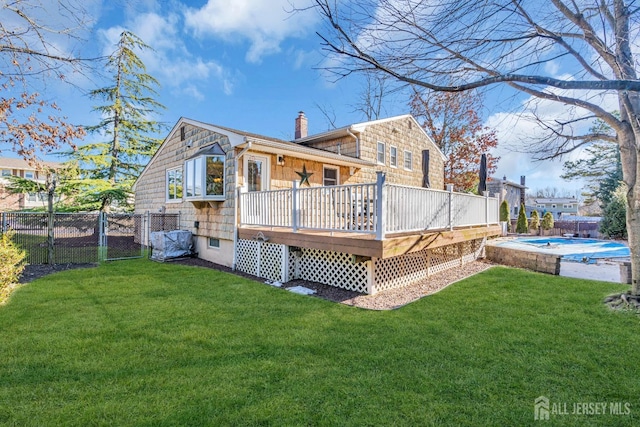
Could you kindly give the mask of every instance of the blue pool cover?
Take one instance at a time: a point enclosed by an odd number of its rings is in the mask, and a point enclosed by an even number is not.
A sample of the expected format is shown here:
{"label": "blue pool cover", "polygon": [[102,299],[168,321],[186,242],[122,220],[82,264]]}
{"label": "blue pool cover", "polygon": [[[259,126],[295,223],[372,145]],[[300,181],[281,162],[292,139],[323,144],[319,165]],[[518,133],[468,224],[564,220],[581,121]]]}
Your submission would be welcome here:
{"label": "blue pool cover", "polygon": [[537,252],[544,252],[562,255],[563,260],[590,263],[595,263],[597,259],[618,258],[626,258],[630,257],[630,252],[628,247],[622,243],[610,241],[591,239],[579,239],[555,237],[542,237],[540,238],[521,238],[513,240],[514,244],[525,245],[532,249],[531,246],[535,247]]}

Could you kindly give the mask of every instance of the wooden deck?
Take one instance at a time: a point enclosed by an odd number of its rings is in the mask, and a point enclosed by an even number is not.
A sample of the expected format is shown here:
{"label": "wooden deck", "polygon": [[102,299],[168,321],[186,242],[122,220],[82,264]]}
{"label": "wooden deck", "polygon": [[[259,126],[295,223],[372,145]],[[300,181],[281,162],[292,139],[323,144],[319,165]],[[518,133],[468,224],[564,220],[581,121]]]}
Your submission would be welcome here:
{"label": "wooden deck", "polygon": [[382,240],[375,240],[375,235],[343,232],[326,232],[305,230],[294,233],[291,228],[246,226],[239,228],[239,239],[255,240],[259,233],[270,242],[280,244],[346,253],[358,256],[381,258],[388,258],[412,252],[454,244],[465,241],[501,235],[501,225],[482,226],[457,228],[453,230],[432,230],[419,233],[409,233],[388,235]]}

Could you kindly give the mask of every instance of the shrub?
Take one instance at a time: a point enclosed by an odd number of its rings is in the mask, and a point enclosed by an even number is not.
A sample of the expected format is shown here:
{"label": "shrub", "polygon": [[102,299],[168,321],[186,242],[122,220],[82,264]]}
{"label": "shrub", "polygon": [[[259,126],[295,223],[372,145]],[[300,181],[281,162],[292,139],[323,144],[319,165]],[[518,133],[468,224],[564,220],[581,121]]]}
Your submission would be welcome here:
{"label": "shrub", "polygon": [[626,186],[623,184],[618,187],[613,193],[609,202],[605,207],[603,211],[603,218],[600,227],[600,232],[606,236],[612,238],[627,238],[626,219],[626,207],[627,203],[626,194]]}
{"label": "shrub", "polygon": [[516,232],[519,233],[527,233],[528,231],[528,223],[526,215],[526,210],[524,204],[521,204],[519,212],[518,217],[516,228]]}
{"label": "shrub", "polygon": [[500,208],[500,222],[504,221],[509,222],[510,220],[509,209],[509,205],[506,199],[501,203]]}
{"label": "shrub", "polygon": [[544,230],[548,230],[552,229],[554,225],[554,221],[553,216],[550,212],[546,212],[542,218],[541,227]]}
{"label": "shrub", "polygon": [[531,229],[535,231],[539,230],[540,224],[540,219],[539,214],[537,210],[534,210],[531,215],[530,228]]}
{"label": "shrub", "polygon": [[24,262],[26,255],[25,251],[16,246],[12,240],[13,232],[7,232],[0,235],[0,303],[8,297],[13,285],[17,282],[24,268]]}

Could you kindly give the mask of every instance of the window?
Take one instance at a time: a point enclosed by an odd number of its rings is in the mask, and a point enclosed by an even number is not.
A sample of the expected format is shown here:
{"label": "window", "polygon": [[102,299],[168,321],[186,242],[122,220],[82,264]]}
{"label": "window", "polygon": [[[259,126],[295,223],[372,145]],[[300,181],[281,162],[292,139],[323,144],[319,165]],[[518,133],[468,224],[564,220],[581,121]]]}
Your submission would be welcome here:
{"label": "window", "polygon": [[514,215],[516,215],[517,216],[519,212],[519,208],[518,207],[514,207],[513,210]]}
{"label": "window", "polygon": [[338,168],[336,168],[325,166],[323,170],[323,185],[325,186],[329,186],[338,185],[339,183],[339,172]]}
{"label": "window", "polygon": [[10,176],[12,175],[12,171],[8,169],[3,169],[2,172],[1,176],[5,177],[6,176]]}
{"label": "window", "polygon": [[210,147],[207,147],[199,151],[185,162],[184,171],[184,177],[185,199],[190,200],[224,200],[225,192],[225,163],[226,155],[217,143]]}
{"label": "window", "polygon": [[552,204],[551,207],[552,209],[556,209],[557,207],[557,205],[556,204]]}
{"label": "window", "polygon": [[377,162],[380,164],[385,164],[385,143],[381,142],[377,142]]}
{"label": "window", "polygon": [[404,169],[408,170],[412,170],[412,152],[408,151],[404,151]]}
{"label": "window", "polygon": [[568,209],[574,208],[573,207],[573,205],[571,204],[565,204],[564,203],[563,208]]}
{"label": "window", "polygon": [[390,166],[395,168],[396,166],[397,168],[397,148],[393,146],[391,146],[390,149]]}
{"label": "window", "polygon": [[166,197],[167,201],[180,201],[182,198],[183,189],[182,168],[178,168],[172,169],[167,170],[167,190]]}
{"label": "window", "polygon": [[543,204],[536,204],[536,207],[539,208],[545,208],[545,205]]}
{"label": "window", "polygon": [[34,178],[34,172],[32,171],[25,171],[24,176],[25,179],[29,179],[33,180]]}
{"label": "window", "polygon": [[211,248],[220,248],[220,240],[217,238],[209,238],[208,245]]}
{"label": "window", "polygon": [[30,192],[27,196],[27,200],[30,202],[37,202],[38,200],[38,193],[34,193]]}

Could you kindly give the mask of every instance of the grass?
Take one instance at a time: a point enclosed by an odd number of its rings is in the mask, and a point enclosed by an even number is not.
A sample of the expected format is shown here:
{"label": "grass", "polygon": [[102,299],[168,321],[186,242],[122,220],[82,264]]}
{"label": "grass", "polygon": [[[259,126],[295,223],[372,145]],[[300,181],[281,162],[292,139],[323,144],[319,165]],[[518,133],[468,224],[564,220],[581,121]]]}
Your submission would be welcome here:
{"label": "grass", "polygon": [[573,402],[630,402],[630,415],[551,415],[552,425],[637,425],[640,420],[640,384],[638,380],[639,318],[631,313],[612,313],[601,303],[605,294],[625,290],[626,286],[550,276],[498,267],[458,283],[436,294],[394,311],[368,311],[301,296],[217,271],[134,259],[104,264],[96,269],[69,270],[36,281],[19,289],[0,311],[0,424],[21,425],[512,425],[534,425],[533,400],[543,394],[553,402],[566,402],[570,412]]}

